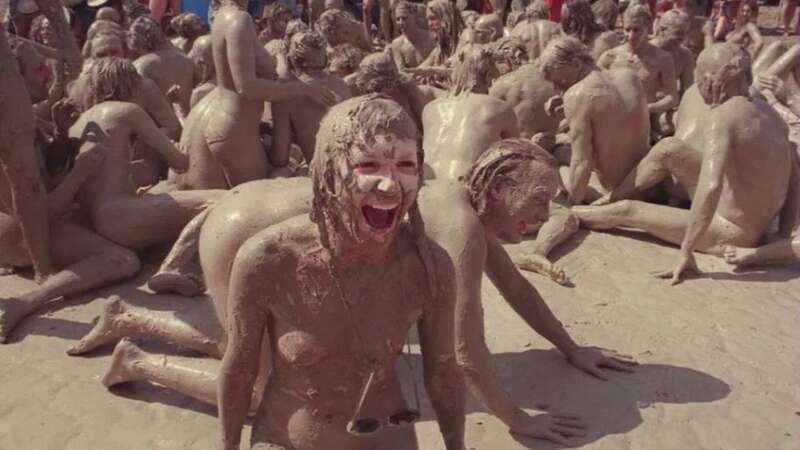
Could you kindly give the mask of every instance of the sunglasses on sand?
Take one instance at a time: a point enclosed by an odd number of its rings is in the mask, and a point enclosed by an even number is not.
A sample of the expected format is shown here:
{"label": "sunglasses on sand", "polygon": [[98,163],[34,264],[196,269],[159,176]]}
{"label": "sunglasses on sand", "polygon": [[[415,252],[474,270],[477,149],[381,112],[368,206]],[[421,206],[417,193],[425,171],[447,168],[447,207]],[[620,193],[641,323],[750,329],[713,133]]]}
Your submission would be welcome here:
{"label": "sunglasses on sand", "polygon": [[348,433],[358,436],[366,436],[376,432],[385,427],[391,427],[408,426],[414,423],[421,417],[418,387],[414,376],[413,369],[408,359],[408,354],[410,354],[410,345],[406,341],[406,351],[401,355],[411,377],[414,392],[415,408],[403,409],[385,418],[365,417],[360,417],[365,400],[369,392],[375,376],[376,370],[372,370],[362,390],[359,402],[351,418],[347,424],[347,429]]}

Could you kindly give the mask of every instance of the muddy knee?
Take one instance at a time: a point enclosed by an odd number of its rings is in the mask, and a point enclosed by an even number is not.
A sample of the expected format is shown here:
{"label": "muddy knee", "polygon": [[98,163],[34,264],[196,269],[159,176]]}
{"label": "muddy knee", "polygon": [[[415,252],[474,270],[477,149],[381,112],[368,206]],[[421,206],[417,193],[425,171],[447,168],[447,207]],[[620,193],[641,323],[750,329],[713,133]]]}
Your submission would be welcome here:
{"label": "muddy knee", "polygon": [[115,271],[120,278],[129,278],[135,276],[141,270],[141,262],[135,252],[122,248],[105,251],[101,256],[101,263],[104,267],[108,267]]}

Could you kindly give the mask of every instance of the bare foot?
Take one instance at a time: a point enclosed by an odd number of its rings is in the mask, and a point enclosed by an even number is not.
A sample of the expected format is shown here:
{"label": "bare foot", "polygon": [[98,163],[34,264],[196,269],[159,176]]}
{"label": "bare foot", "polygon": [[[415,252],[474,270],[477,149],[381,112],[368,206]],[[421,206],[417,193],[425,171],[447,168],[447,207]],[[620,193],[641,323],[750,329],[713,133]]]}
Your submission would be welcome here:
{"label": "bare foot", "polygon": [[754,259],[756,253],[756,249],[748,248],[743,248],[732,246],[725,246],[723,253],[723,259],[729,264],[741,267],[755,263]]}
{"label": "bare foot", "polygon": [[557,265],[551,262],[545,258],[537,254],[529,254],[515,260],[515,264],[521,269],[543,275],[560,285],[567,286],[571,284],[571,283],[564,270]]}
{"label": "bare foot", "polygon": [[0,299],[0,343],[6,343],[7,338],[16,326],[26,317],[32,312],[32,310],[29,304],[21,300],[13,298],[6,299]]}
{"label": "bare foot", "polygon": [[117,296],[111,296],[105,303],[101,314],[97,323],[92,330],[77,343],[65,352],[69,355],[77,355],[84,354],[104,345],[111,344],[124,337],[126,330],[125,321],[130,313],[129,306],[125,303]]}
{"label": "bare foot", "polygon": [[109,387],[123,383],[137,380],[134,369],[137,364],[146,357],[146,354],[128,338],[123,338],[115,347],[112,356],[112,361],[108,370],[101,380],[104,386]]}
{"label": "bare foot", "polygon": [[193,275],[174,272],[159,272],[152,276],[148,282],[148,286],[153,292],[161,294],[170,293],[176,293],[186,296],[193,296],[202,295],[205,291],[204,283],[197,277]]}

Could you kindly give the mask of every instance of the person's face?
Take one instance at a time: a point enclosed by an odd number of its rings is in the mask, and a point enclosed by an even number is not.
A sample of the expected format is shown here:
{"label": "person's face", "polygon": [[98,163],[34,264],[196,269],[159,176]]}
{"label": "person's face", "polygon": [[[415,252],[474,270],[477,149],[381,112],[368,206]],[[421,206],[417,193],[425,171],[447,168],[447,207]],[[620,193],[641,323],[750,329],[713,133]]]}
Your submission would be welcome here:
{"label": "person's face", "polygon": [[46,64],[45,59],[34,50],[30,49],[23,52],[22,58],[24,70],[22,74],[31,99],[35,103],[41,101],[47,98],[49,84],[51,80],[51,72],[49,68]]}
{"label": "person's face", "polygon": [[679,44],[685,40],[687,32],[679,26],[672,25],[661,28],[660,33],[661,37],[665,44],[669,47],[675,46]]}
{"label": "person's face", "polygon": [[56,33],[53,27],[48,20],[45,19],[42,25],[42,36],[43,44],[50,46],[55,46],[58,38]]}
{"label": "person's face", "polygon": [[412,20],[407,10],[403,9],[397,9],[395,12],[395,20],[397,27],[401,33],[406,31],[409,25],[409,21]]}
{"label": "person's face", "polygon": [[426,11],[426,17],[428,24],[428,29],[433,32],[438,32],[442,25],[441,22],[441,17],[434,11],[430,7]]}
{"label": "person's face", "polygon": [[748,4],[744,4],[741,9],[740,14],[741,18],[743,22],[748,22],[752,16],[753,12],[752,7]]}
{"label": "person's face", "polygon": [[124,51],[121,40],[111,35],[99,35],[93,39],[91,50],[92,48],[91,54],[92,58],[115,57],[124,57]]}
{"label": "person's face", "polygon": [[624,34],[627,44],[633,49],[638,49],[647,38],[649,26],[644,21],[638,20],[630,20],[624,22]]}
{"label": "person's face", "polygon": [[351,150],[352,181],[349,187],[351,200],[358,210],[357,229],[362,240],[385,243],[393,239],[403,218],[416,199],[419,187],[419,180],[417,156],[417,144],[414,140],[398,139],[392,134],[376,136],[374,145],[367,148],[356,147]]}
{"label": "person's face", "polygon": [[491,27],[484,23],[479,20],[475,22],[474,29],[476,43],[481,44],[486,44],[492,42],[494,35],[494,31]]}
{"label": "person's face", "polygon": [[517,243],[521,242],[525,233],[529,228],[540,226],[549,219],[549,203],[557,195],[558,187],[557,171],[540,162],[532,162],[524,173],[512,179],[503,181],[493,186],[490,193],[491,197],[490,219],[486,225],[500,240],[509,243]]}

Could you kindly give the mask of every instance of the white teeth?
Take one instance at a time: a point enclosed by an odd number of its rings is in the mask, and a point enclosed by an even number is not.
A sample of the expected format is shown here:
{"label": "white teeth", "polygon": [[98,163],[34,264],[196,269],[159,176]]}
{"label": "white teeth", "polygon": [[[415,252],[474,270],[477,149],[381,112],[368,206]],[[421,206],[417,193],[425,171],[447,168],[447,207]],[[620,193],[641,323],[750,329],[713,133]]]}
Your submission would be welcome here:
{"label": "white teeth", "polygon": [[370,205],[372,208],[385,211],[389,211],[393,210],[399,206],[399,205],[390,206],[378,205]]}

